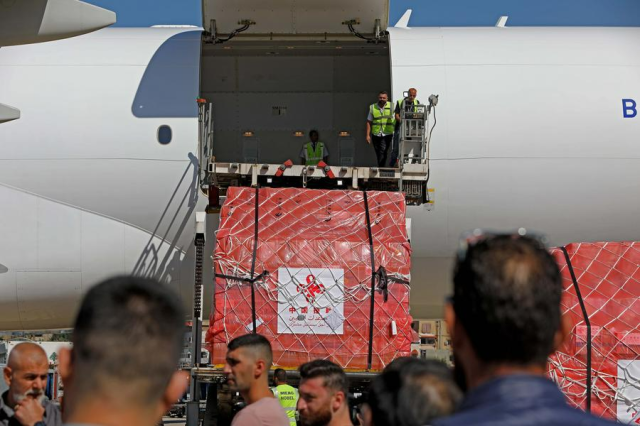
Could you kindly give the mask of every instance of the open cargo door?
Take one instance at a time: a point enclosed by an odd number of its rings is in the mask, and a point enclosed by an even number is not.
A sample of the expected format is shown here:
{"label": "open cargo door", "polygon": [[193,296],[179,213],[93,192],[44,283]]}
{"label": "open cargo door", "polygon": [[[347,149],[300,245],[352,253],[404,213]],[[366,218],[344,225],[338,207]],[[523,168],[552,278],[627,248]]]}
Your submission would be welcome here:
{"label": "open cargo door", "polygon": [[254,23],[245,34],[260,35],[348,35],[352,32],[346,22],[355,20],[354,29],[363,34],[374,34],[386,30],[388,24],[389,0],[326,0],[321,2],[314,0],[281,0],[266,2],[262,0],[203,0],[203,27],[213,34],[229,34],[249,22]]}

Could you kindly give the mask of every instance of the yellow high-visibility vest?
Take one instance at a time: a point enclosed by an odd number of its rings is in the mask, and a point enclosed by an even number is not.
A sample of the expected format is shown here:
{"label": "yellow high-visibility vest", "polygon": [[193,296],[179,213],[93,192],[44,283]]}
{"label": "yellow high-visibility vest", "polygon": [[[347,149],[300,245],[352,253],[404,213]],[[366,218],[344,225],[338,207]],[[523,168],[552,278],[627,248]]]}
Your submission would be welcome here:
{"label": "yellow high-visibility vest", "polygon": [[[398,108],[399,106],[399,108],[401,112],[405,105],[405,99],[401,99],[403,100],[397,101]],[[413,102],[414,107],[412,109],[415,113],[415,105],[418,105],[419,103],[420,102],[416,99],[414,99]]]}
{"label": "yellow high-visibility vest", "polygon": [[317,165],[323,158],[324,148],[324,144],[318,140],[316,143],[315,151],[313,148],[313,143],[309,142],[305,145],[306,149],[305,154],[306,152],[306,165]]}
{"label": "yellow high-visibility vest", "polygon": [[377,136],[381,133],[388,135],[394,133],[395,123],[395,116],[392,110],[392,106],[391,102],[387,102],[381,112],[377,104],[372,104],[370,107],[370,111],[373,118],[371,130],[372,134]]}
{"label": "yellow high-visibility vest", "polygon": [[284,384],[286,385],[280,385],[274,388],[273,389],[274,396],[278,399],[281,405],[284,409],[286,413],[289,418],[290,426],[296,426],[296,421],[295,417],[296,411],[296,407],[298,399],[298,391],[294,387]]}

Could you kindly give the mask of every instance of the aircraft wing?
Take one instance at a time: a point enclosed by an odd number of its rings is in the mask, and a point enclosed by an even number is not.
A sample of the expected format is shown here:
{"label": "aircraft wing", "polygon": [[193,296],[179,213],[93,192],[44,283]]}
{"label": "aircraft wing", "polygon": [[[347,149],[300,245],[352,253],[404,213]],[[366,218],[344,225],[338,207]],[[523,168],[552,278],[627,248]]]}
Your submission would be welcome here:
{"label": "aircraft wing", "polygon": [[0,124],[20,118],[20,112],[18,109],[2,104],[0,104]]}
{"label": "aircraft wing", "polygon": [[108,10],[76,0],[10,0],[0,2],[0,46],[7,46],[37,43],[72,37],[88,33],[109,26],[116,22],[116,14]]}

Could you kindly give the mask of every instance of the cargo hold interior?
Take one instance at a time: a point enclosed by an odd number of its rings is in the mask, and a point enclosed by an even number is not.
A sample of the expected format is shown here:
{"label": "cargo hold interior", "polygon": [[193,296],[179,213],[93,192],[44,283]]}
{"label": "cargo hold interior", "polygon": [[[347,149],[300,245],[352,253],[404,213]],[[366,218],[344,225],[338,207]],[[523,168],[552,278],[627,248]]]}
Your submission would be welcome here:
{"label": "cargo hold interior", "polygon": [[309,141],[309,130],[317,129],[329,152],[329,163],[333,165],[354,166],[375,166],[374,149],[366,143],[365,136],[368,106],[376,101],[379,91],[384,90],[390,93],[391,83],[389,49],[386,43],[377,44],[360,41],[322,41],[317,40],[271,41],[242,40],[219,44],[203,44],[200,77],[201,96],[213,104],[214,133],[213,150],[217,162],[264,163],[279,164],[290,158],[296,164],[300,163],[299,155],[303,144]]}

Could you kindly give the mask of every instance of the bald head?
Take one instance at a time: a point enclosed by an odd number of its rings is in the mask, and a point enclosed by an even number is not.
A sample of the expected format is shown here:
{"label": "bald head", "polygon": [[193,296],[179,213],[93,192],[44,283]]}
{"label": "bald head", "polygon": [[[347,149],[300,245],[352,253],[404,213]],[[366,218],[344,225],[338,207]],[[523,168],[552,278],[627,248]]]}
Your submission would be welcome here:
{"label": "bald head", "polygon": [[40,400],[44,397],[48,375],[48,361],[46,353],[39,345],[29,342],[25,342],[15,346],[10,353],[7,365],[3,371],[5,381],[9,387],[8,398],[9,405],[13,406],[26,398],[32,398]]}
{"label": "bald head", "polygon": [[42,347],[34,343],[28,342],[24,342],[15,346],[10,353],[7,363],[8,367],[15,371],[20,370],[24,364],[44,364],[48,366],[48,359],[46,353]]}

